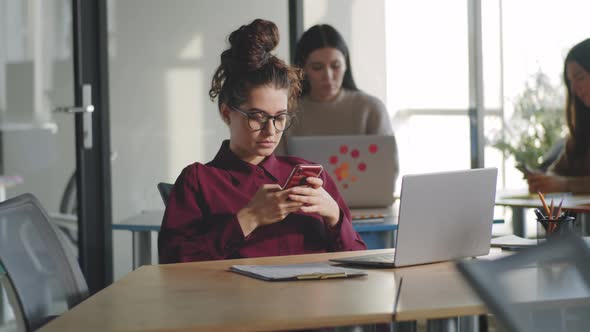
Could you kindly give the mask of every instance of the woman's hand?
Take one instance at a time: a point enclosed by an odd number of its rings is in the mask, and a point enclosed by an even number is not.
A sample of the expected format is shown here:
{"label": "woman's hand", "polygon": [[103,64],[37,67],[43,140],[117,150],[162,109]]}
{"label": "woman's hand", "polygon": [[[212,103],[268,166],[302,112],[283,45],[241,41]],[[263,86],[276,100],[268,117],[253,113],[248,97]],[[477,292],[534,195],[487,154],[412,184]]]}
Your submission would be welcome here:
{"label": "woman's hand", "polygon": [[297,211],[303,206],[303,202],[287,201],[292,189],[282,191],[278,184],[264,184],[257,192],[247,206],[237,212],[237,218],[242,228],[244,235],[247,236],[258,227],[278,222],[284,219],[289,213]]}
{"label": "woman's hand", "polygon": [[535,193],[539,191],[544,193],[555,192],[567,192],[567,180],[565,177],[554,175],[550,175],[542,173],[532,173],[527,176],[527,180],[529,187],[529,193]]}
{"label": "woman's hand", "polygon": [[329,226],[332,227],[336,225],[339,219],[340,213],[340,208],[334,199],[322,188],[323,181],[318,178],[308,177],[306,180],[309,187],[303,186],[293,187],[288,197],[293,201],[304,205],[299,209],[303,212],[310,213],[317,213],[322,216]]}

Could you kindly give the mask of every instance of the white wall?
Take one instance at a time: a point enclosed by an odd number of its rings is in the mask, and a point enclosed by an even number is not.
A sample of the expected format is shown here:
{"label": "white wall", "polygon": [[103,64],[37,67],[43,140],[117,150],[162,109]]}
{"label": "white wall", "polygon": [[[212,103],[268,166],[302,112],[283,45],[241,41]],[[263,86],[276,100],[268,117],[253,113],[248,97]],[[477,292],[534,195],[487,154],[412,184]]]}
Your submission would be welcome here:
{"label": "white wall", "polygon": [[[228,138],[228,131],[218,115],[216,103],[211,102],[208,96],[212,74],[219,64],[220,53],[227,48],[226,39],[232,31],[256,18],[264,18],[276,22],[281,35],[281,42],[276,52],[278,56],[288,61],[288,2],[269,0],[204,0],[200,1],[186,0],[163,1],[157,0],[114,0],[109,3],[109,75],[111,107],[111,145],[116,157],[112,164],[113,221],[118,222],[144,210],[164,209],[156,188],[157,181],[173,182],[184,167],[196,161],[207,162],[213,158],[223,139]],[[116,280],[131,269],[131,242],[129,232],[115,231],[114,236],[114,269]]]}
{"label": "white wall", "polygon": [[349,48],[354,79],[360,89],[379,98],[386,104],[386,49],[385,36],[386,32],[385,25],[385,0],[304,0],[304,25],[305,29],[317,24],[329,24],[336,28],[343,36]]}

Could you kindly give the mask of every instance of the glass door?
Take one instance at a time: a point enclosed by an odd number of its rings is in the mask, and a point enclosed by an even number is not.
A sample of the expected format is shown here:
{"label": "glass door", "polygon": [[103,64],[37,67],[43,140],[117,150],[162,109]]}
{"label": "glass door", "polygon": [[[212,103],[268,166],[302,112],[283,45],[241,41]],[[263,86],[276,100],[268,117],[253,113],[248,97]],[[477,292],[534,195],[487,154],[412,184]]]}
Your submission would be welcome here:
{"label": "glass door", "polygon": [[26,192],[34,194],[51,214],[60,220],[61,227],[74,248],[77,240],[76,191],[74,175],[76,169],[74,127],[73,116],[52,112],[59,105],[74,105],[72,26],[71,4],[67,1],[8,1],[1,2],[0,37],[0,138],[2,152],[0,156],[0,199],[10,198]]}
{"label": "glass door", "polygon": [[[46,1],[31,1],[7,0],[0,3],[0,200],[11,198],[24,193],[33,193],[49,213],[67,240],[67,245],[78,255],[78,225],[76,195],[77,187],[74,174],[76,169],[74,119],[71,115],[55,113],[51,110],[59,105],[74,105],[72,22],[71,2],[58,0]],[[7,306],[3,305],[5,319],[11,319]],[[0,236],[17,236],[0,230]]]}
{"label": "glass door", "polygon": [[[77,0],[4,0],[0,2],[0,200],[10,199],[23,193],[31,193],[37,197],[67,240],[65,244],[76,253],[92,294],[112,281],[110,230],[110,174],[108,137],[103,134],[108,131],[108,111],[101,86],[106,86],[106,76],[101,76],[102,53],[98,52],[100,41],[99,31],[106,21],[105,15],[106,1],[84,2]],[[10,318],[9,310],[0,302],[0,318]],[[0,228],[0,236],[19,236],[16,234],[5,234]]]}

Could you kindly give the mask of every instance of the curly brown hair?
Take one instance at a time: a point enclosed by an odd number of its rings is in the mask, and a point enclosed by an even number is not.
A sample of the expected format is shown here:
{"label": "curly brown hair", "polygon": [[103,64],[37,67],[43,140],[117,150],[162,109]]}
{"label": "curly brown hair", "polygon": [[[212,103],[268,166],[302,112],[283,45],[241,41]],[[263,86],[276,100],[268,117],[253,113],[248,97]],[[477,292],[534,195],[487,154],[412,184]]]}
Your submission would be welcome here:
{"label": "curly brown hair", "polygon": [[295,111],[297,99],[301,91],[301,69],[293,68],[271,53],[277,46],[280,38],[277,26],[273,22],[261,19],[256,19],[248,25],[244,25],[230,34],[229,39],[230,47],[221,53],[221,62],[213,77],[209,94],[212,101],[218,98],[219,109],[224,104],[236,107],[246,102],[249,93],[252,88],[268,85],[274,86],[275,88],[288,90],[288,111]]}

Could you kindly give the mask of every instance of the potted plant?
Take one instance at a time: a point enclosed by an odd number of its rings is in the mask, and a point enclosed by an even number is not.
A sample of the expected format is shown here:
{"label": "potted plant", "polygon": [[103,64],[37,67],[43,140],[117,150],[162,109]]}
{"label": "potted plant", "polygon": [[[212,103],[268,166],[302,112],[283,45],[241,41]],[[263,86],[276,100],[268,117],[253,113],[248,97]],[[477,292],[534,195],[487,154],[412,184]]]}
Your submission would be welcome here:
{"label": "potted plant", "polygon": [[545,154],[562,141],[566,133],[564,108],[565,100],[562,87],[553,85],[548,76],[539,70],[525,85],[523,92],[517,96],[514,102],[514,110],[508,122],[504,124],[505,131],[497,134],[491,141],[491,145],[503,152],[505,156],[513,157],[518,168],[522,171],[539,169],[544,170],[548,166],[544,159]]}

